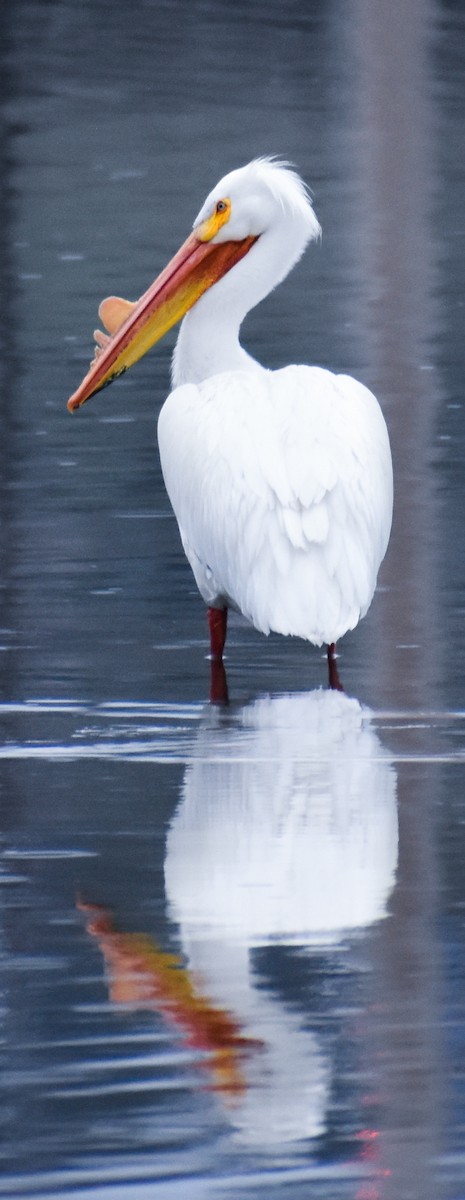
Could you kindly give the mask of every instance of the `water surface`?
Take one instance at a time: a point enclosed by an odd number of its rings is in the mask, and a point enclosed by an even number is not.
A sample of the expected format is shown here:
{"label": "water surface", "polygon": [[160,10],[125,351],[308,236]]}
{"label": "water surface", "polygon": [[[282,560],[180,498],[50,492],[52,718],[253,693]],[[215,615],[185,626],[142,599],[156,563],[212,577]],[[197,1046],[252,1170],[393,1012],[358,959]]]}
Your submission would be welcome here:
{"label": "water surface", "polygon": [[[2,803],[2,1195],[125,1198],[204,1196],[373,1200],[433,1200],[464,1195],[464,784],[463,305],[463,14],[459,5],[418,0],[398,12],[392,4],[237,3],[229,9],[201,0],[126,4],[6,1],[2,7],[1,388],[0,779]],[[156,415],[167,392],[172,337],[72,420],[65,407],[88,362],[98,301],[107,293],[138,296],[184,238],[207,190],[223,172],[263,152],[294,160],[311,187],[324,236],[283,285],[246,321],[244,341],[269,366],[306,360],[354,373],[379,395],[392,437],[397,492],[393,535],[370,614],[340,646],[345,695],[326,693],[324,657],[298,641],[262,637],[233,617],[228,643],[229,708],[210,708],[205,614],[182,553],[156,454]]]}

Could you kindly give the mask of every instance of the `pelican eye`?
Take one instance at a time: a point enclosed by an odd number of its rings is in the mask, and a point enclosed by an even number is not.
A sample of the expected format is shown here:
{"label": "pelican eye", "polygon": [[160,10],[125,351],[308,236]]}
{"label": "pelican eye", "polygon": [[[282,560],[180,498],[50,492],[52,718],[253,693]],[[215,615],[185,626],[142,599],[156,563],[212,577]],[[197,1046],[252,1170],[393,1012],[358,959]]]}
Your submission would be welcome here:
{"label": "pelican eye", "polygon": [[226,197],[218,200],[213,206],[211,212],[211,216],[206,218],[197,228],[197,237],[202,241],[211,241],[229,220],[231,211],[231,203],[230,198]]}

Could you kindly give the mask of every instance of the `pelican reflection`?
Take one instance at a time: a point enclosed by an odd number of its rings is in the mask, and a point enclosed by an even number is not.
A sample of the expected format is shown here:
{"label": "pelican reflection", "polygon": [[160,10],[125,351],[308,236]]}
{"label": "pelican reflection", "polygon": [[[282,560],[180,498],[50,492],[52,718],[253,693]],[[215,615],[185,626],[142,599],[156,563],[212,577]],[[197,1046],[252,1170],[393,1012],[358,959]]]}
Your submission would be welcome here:
{"label": "pelican reflection", "polygon": [[209,709],[197,736],[185,772],[180,800],[166,839],[165,880],[170,915],[179,927],[182,955],[170,953],[151,936],[118,930],[108,909],[78,901],[104,960],[110,998],[117,1005],[154,1012],[176,1030],[212,1088],[221,1096],[235,1135],[243,1142],[270,1149],[324,1133],[331,1083],[330,1054],[308,1005],[290,1003],[281,970],[278,992],[259,975],[256,950],[268,947],[287,947],[289,955],[308,955],[318,950],[322,983],[330,977],[338,950],[349,934],[385,918],[397,863],[396,779],[394,769],[371,724],[370,714],[341,692],[319,691],[306,694],[260,699],[239,709]]}
{"label": "pelican reflection", "polygon": [[178,924],[187,967],[212,1005],[233,1014],[245,1037],[262,1048],[242,1061],[245,1083],[228,1114],[239,1137],[256,1145],[278,1144],[323,1133],[331,1079],[329,1057],[320,1035],[308,1028],[308,1018],[266,986],[255,969],[253,951],[277,942],[304,954],[317,947],[330,955],[353,930],[362,930],[385,917],[395,878],[398,839],[395,771],[371,724],[370,714],[354,700],[334,690],[259,699],[237,711],[210,708],[185,772],[181,797],[167,836],[165,879],[170,916]]}

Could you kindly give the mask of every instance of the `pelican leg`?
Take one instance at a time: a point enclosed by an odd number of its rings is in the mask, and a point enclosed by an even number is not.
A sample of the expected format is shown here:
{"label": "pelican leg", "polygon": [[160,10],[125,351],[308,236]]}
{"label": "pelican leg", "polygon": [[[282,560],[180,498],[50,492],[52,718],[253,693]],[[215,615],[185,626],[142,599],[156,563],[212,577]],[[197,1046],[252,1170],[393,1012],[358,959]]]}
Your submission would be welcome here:
{"label": "pelican leg", "polygon": [[227,608],[220,609],[208,607],[208,620],[210,636],[210,652],[212,660],[222,660],[227,630]]}
{"label": "pelican leg", "polygon": [[211,658],[210,663],[210,701],[211,705],[226,706],[229,704],[229,697],[227,679],[223,659]]}
{"label": "pelican leg", "polygon": [[208,607],[208,619],[210,635],[210,667],[211,671],[210,688],[210,702],[214,704],[227,705],[229,701],[226,675],[223,662],[223,652],[226,639],[227,627],[227,608],[219,609]]}
{"label": "pelican leg", "polygon": [[342,691],[344,690],[340,680],[337,666],[336,647],[336,643],[333,643],[327,646],[328,673],[329,689]]}

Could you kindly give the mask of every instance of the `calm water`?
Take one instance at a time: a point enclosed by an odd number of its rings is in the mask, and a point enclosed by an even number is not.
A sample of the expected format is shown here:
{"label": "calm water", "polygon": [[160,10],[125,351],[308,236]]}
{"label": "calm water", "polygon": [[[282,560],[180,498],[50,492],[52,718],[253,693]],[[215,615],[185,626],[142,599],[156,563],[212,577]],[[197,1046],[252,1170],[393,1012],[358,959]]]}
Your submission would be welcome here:
{"label": "calm water", "polygon": [[[266,1196],[267,1200],[462,1200],[465,1195],[465,819],[464,588],[463,211],[464,13],[461,3],[271,0],[222,6],[210,0],[137,0],[133,3],[4,0],[1,8],[0,379],[1,398],[0,779],[2,809],[1,1038],[3,1065],[0,1195],[117,1200]],[[138,296],[184,238],[206,192],[223,172],[263,152],[294,160],[311,186],[324,235],[282,287],[248,319],[243,340],[268,365],[309,360],[354,373],[378,393],[391,430],[396,478],[395,528],[371,612],[339,648],[346,695],[328,694],[322,654],[294,641],[259,636],[236,618],[228,642],[229,709],[210,708],[205,614],[183,556],[162,484],[155,444],[156,415],[167,392],[172,337],[72,420],[65,406],[89,359],[98,301],[108,293]]]}

